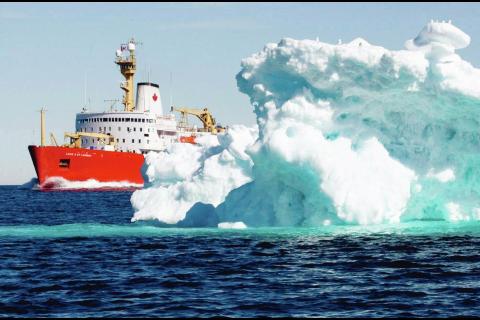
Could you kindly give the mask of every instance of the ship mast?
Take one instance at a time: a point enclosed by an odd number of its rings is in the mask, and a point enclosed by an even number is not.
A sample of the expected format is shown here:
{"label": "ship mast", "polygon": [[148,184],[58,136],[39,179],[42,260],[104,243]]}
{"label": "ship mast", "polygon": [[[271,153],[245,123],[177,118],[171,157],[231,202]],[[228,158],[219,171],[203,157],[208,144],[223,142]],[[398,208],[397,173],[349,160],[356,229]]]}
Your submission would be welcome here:
{"label": "ship mast", "polygon": [[40,111],[41,119],[41,146],[46,146],[46,136],[45,132],[46,130],[45,121],[45,116],[46,108],[42,107]]}
{"label": "ship mast", "polygon": [[[134,109],[133,95],[134,85],[134,75],[136,71],[135,45],[136,43],[133,38],[126,44],[122,44],[120,49],[116,51],[116,57],[115,63],[120,66],[120,70],[122,74],[125,78],[125,82],[122,82],[120,86],[124,91],[123,102],[126,111],[131,113]],[[129,57],[122,57],[122,52],[129,50]]]}

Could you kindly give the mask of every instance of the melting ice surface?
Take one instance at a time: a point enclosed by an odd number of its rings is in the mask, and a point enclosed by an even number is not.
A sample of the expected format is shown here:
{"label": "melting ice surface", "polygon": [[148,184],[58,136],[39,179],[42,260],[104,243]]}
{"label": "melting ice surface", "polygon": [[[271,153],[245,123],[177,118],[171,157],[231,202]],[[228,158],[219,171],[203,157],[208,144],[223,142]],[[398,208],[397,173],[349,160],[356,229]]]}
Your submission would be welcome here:
{"label": "melting ice surface", "polygon": [[278,44],[268,43],[262,51],[243,60],[236,78],[240,91],[248,95],[257,118],[257,128],[233,126],[226,135],[207,138],[199,145],[176,145],[161,154],[148,154],[146,162],[147,187],[134,193],[131,200],[135,213],[131,221],[156,219],[164,223],[188,226],[216,226],[220,223],[242,222],[248,226],[317,226],[333,224],[380,224],[419,220],[480,220],[480,71],[461,58],[455,51],[469,45],[470,37],[449,22],[431,22],[421,30],[418,36],[406,42],[406,50],[393,51],[371,44],[360,38],[344,44],[330,44],[312,40],[282,39]]}

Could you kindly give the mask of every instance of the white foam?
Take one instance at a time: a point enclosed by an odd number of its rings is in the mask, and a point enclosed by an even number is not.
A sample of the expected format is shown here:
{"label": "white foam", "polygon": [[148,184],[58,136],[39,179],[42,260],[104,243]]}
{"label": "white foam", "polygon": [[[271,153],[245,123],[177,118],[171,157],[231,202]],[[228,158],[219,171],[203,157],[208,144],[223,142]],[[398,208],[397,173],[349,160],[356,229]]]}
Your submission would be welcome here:
{"label": "white foam", "polygon": [[44,189],[44,188],[53,189],[95,189],[112,188],[116,189],[133,188],[139,188],[143,187],[143,184],[137,184],[125,181],[100,182],[94,179],[89,179],[85,181],[73,181],[67,180],[61,177],[50,177],[41,185],[36,184],[35,188]]}
{"label": "white foam", "polygon": [[223,222],[218,224],[218,228],[223,229],[246,229],[247,227],[244,223],[240,221],[241,222]]}

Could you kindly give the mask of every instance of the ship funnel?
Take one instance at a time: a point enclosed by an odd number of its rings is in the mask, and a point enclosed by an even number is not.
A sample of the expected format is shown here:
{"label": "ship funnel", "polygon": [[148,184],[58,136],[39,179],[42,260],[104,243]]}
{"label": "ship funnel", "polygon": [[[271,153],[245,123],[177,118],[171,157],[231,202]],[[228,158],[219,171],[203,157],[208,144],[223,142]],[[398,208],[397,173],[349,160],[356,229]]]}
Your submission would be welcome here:
{"label": "ship funnel", "polygon": [[136,107],[135,106],[136,111],[145,112],[152,112],[158,115],[162,115],[163,113],[161,100],[159,88],[158,84],[147,82],[142,82],[137,84],[137,88]]}

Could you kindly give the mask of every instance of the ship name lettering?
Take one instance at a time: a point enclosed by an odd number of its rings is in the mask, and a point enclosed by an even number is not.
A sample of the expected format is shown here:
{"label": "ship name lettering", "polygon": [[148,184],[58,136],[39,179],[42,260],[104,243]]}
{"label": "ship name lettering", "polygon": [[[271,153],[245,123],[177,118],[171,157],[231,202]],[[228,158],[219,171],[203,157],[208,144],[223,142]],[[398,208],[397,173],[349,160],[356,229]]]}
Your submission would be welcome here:
{"label": "ship name lettering", "polygon": [[84,157],[90,157],[93,155],[81,153],[77,153],[67,152],[66,155],[69,156]]}

